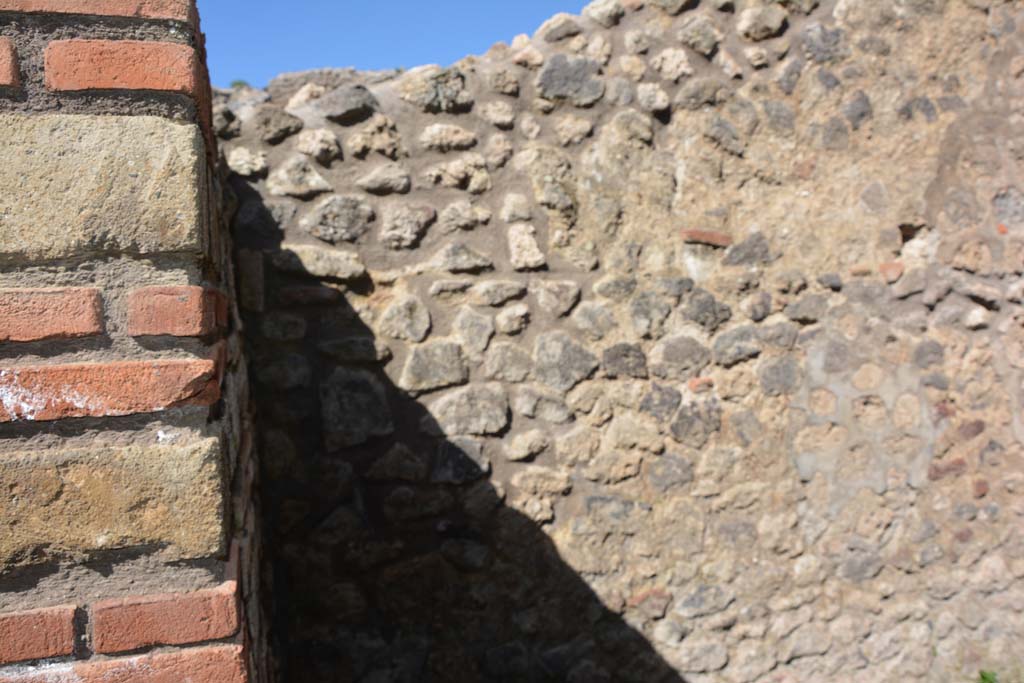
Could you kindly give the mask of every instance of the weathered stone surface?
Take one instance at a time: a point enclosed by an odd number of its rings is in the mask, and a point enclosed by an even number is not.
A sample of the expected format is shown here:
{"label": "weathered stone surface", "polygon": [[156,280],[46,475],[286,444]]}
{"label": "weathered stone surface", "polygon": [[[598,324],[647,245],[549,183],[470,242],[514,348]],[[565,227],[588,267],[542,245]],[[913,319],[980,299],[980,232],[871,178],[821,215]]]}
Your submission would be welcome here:
{"label": "weathered stone surface", "polygon": [[413,348],[404,366],[398,383],[401,388],[414,394],[445,387],[468,383],[469,379],[469,368],[460,345],[453,342],[439,340],[430,342]]}
{"label": "weathered stone surface", "polygon": [[508,245],[511,265],[514,269],[522,271],[539,269],[546,265],[546,258],[540,249],[536,239],[536,230],[532,225],[516,223],[508,227]]}
{"label": "weathered stone surface", "polygon": [[331,191],[332,187],[312,165],[305,156],[298,154],[290,157],[276,168],[270,175],[267,181],[267,187],[270,193],[275,196],[289,196],[306,199],[322,193]]}
{"label": "weathered stone surface", "polygon": [[424,426],[425,430],[432,433],[438,431],[446,435],[483,435],[500,433],[509,423],[508,411],[509,407],[507,395],[499,383],[472,385],[452,391],[431,404],[428,408],[434,419]]}
{"label": "weathered stone surface", "polygon": [[683,406],[670,426],[671,434],[675,440],[691,448],[700,449],[704,447],[712,434],[718,431],[721,425],[721,409],[716,401],[712,400]]}
{"label": "weathered stone surface", "polygon": [[487,353],[484,364],[484,373],[488,380],[504,381],[514,383],[523,382],[530,376],[533,364],[533,358],[517,344],[502,342],[493,345]]}
{"label": "weathered stone surface", "polygon": [[610,347],[604,350],[602,358],[602,366],[606,375],[610,378],[629,377],[641,379],[646,379],[648,375],[647,360],[641,345],[622,343]]}
{"label": "weathered stone surface", "polygon": [[393,163],[386,163],[378,166],[362,177],[356,182],[357,186],[372,194],[385,195],[396,193],[403,194],[409,192],[412,186],[410,175],[401,165]]}
{"label": "weathered stone surface", "polygon": [[150,254],[165,252],[201,252],[205,230],[204,205],[207,161],[199,128],[152,117],[19,115],[4,114],[0,116],[0,127],[6,161],[0,169],[0,185],[6,189],[0,197],[0,260],[40,261],[107,253]]}
{"label": "weathered stone surface", "polygon": [[222,511],[224,503],[221,479],[221,447],[217,439],[207,439],[191,445],[142,445],[96,446],[80,450],[46,450],[5,454],[0,465],[0,483],[9,493],[0,503],[5,531],[0,537],[0,568],[31,564],[63,556],[75,557],[120,549],[163,545],[166,559],[202,558],[222,553],[225,547]]}
{"label": "weathered stone surface", "polygon": [[754,41],[760,41],[777,35],[783,31],[786,24],[787,12],[776,4],[769,4],[749,8],[742,11],[737,19],[737,30],[744,38]]}
{"label": "weathered stone surface", "polygon": [[431,328],[431,317],[428,309],[420,298],[410,295],[405,295],[397,298],[384,309],[378,327],[381,333],[395,339],[419,342],[425,339]]}
{"label": "weathered stone surface", "polygon": [[490,210],[481,206],[476,206],[467,200],[460,200],[448,205],[440,213],[438,221],[438,228],[444,233],[450,233],[460,230],[468,231],[490,222],[492,215]]}
{"label": "weathered stone surface", "polygon": [[421,132],[419,140],[421,145],[428,149],[443,152],[448,152],[454,150],[463,150],[471,148],[477,144],[477,137],[475,133],[459,126],[448,124],[432,124]]}
{"label": "weathered stone surface", "polygon": [[376,99],[365,86],[355,84],[341,86],[330,91],[315,100],[310,107],[313,112],[335,123],[348,126],[358,123],[372,116],[378,110],[379,105]]}
{"label": "weathered stone surface", "polygon": [[330,450],[358,445],[376,437],[390,434],[395,430],[384,386],[380,380],[368,371],[338,368],[320,384],[321,413],[323,418],[325,446]]}
{"label": "weathered stone surface", "polygon": [[530,291],[536,298],[541,308],[549,313],[559,317],[564,316],[571,312],[579,301],[581,296],[580,287],[573,281],[557,281],[535,280],[530,283]]}
{"label": "weathered stone surface", "polygon": [[296,141],[296,149],[300,152],[315,159],[319,163],[324,166],[329,166],[333,160],[342,159],[343,155],[341,142],[333,132],[327,129],[320,128],[301,132]]}
{"label": "weathered stone surface", "polygon": [[465,76],[458,68],[443,69],[435,64],[414,69],[406,73],[397,86],[402,99],[421,108],[424,112],[439,113],[450,113],[464,111],[472,107],[474,100],[472,96],[465,88]]}
{"label": "weathered stone surface", "polygon": [[367,233],[376,217],[373,207],[357,196],[347,195],[332,195],[319,202],[300,222],[300,227],[315,237],[331,244],[342,242],[354,242]]}
{"label": "weathered stone surface", "polygon": [[693,338],[685,335],[677,335],[666,338],[653,347],[650,357],[650,366],[652,374],[663,379],[686,380],[699,374],[711,361],[711,354],[708,349]]}
{"label": "weathered stone surface", "polygon": [[435,255],[433,262],[438,269],[453,273],[473,273],[493,269],[493,260],[475,251],[464,244],[456,242],[448,245]]}
{"label": "weathered stone surface", "polygon": [[[337,82],[365,83],[380,99],[372,117],[348,130],[303,115],[307,128],[327,127],[342,139],[346,154],[325,169],[293,137],[276,150],[218,108],[226,155],[238,147],[276,167],[301,151],[340,195],[360,195],[379,217],[354,243],[369,272],[357,282],[306,282],[271,271],[263,288],[246,283],[246,322],[257,358],[253,376],[267,445],[272,532],[287,540],[271,550],[288,594],[322,596],[323,610],[295,605],[290,661],[312,680],[338,674],[338,658],[360,679],[385,681],[461,672],[467,680],[796,682],[805,680],[960,680],[966,660],[1011,670],[1021,629],[1020,507],[1014,370],[1024,366],[1020,277],[1024,206],[1013,114],[1022,108],[1019,8],[1004,2],[753,0],[597,0],[578,17],[563,16],[476,57],[410,74],[330,70],[292,77],[268,99],[239,88],[234,108],[311,104]],[[364,367],[385,385],[396,431],[350,447],[321,447],[316,388],[331,361]],[[268,204],[260,170],[231,180],[243,206],[234,226],[251,282],[278,240],[312,242],[299,223],[319,201],[289,196]],[[430,342],[393,338],[380,329],[387,308],[402,296],[424,297],[436,335]],[[388,159],[409,171],[410,195],[373,199],[354,183]],[[380,228],[390,213],[429,207],[439,216],[426,232],[412,224],[403,250],[388,249]],[[508,239],[510,226],[533,226],[534,264],[519,261]],[[355,618],[346,617],[353,582],[372,595]],[[433,351],[461,346],[464,366]]]}
{"label": "weathered stone surface", "polygon": [[343,280],[352,280],[362,278],[366,273],[366,267],[356,252],[333,249],[311,245],[283,243],[279,252],[273,255],[274,265],[280,269],[291,272],[305,273],[313,276]]}
{"label": "weathered stone surface", "polygon": [[385,209],[380,239],[383,244],[390,249],[408,249],[416,246],[426,233],[429,227],[436,221],[437,213],[432,207],[424,205],[401,205]]}
{"label": "weathered stone surface", "polygon": [[568,100],[577,107],[590,107],[604,97],[605,85],[597,76],[600,66],[597,62],[581,57],[573,57],[562,54],[556,54],[547,61],[537,78],[537,87],[542,97],[553,100]]}
{"label": "weathered stone surface", "polygon": [[493,319],[489,316],[478,313],[467,306],[460,309],[453,323],[453,329],[460,338],[467,349],[476,354],[481,354],[486,350],[495,332],[495,324]]}
{"label": "weathered stone surface", "polygon": [[729,367],[746,360],[757,357],[761,352],[757,330],[754,326],[743,326],[721,334],[717,337],[713,346],[714,362],[722,366]]}
{"label": "weathered stone surface", "polygon": [[597,357],[592,354],[566,334],[561,332],[552,332],[538,336],[534,348],[535,375],[538,380],[556,390],[565,392],[592,375],[599,366]]}

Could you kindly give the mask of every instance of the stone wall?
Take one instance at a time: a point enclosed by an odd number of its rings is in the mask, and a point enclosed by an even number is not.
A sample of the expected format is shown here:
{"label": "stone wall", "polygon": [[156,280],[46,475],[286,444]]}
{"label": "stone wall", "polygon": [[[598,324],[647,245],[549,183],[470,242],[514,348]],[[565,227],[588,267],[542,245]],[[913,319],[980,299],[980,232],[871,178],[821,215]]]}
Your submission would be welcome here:
{"label": "stone wall", "polygon": [[[0,0],[0,350],[0,682],[100,681],[241,683],[262,654],[254,553],[257,528],[250,490],[255,473],[245,412],[247,384],[234,306],[232,268],[210,119],[210,91],[194,3],[188,0]],[[243,606],[250,608],[250,627],[243,627]]]}
{"label": "stone wall", "polygon": [[368,74],[336,69],[280,76],[265,90],[242,88],[215,94],[214,119],[238,201],[234,227],[263,465],[273,632],[282,681],[969,681],[985,668],[1011,681],[1024,672],[1024,568],[1021,371],[1024,366],[1022,136],[1024,69],[1020,4],[993,0],[597,0],[579,16],[558,15],[536,32],[450,66]]}

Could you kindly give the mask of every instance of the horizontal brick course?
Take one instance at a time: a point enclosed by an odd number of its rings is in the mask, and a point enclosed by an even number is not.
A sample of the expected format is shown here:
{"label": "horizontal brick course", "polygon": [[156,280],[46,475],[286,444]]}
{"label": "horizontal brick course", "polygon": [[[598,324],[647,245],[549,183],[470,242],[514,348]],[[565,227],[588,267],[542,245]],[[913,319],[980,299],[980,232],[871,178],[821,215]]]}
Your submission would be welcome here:
{"label": "horizontal brick course", "polygon": [[0,683],[244,683],[247,679],[241,646],[210,646],[169,653],[103,661],[88,662],[49,668],[45,670],[6,674],[0,674]]}
{"label": "horizontal brick course", "polygon": [[0,11],[34,13],[78,14],[146,18],[195,22],[194,0],[0,0]]}
{"label": "horizontal brick course", "polygon": [[72,655],[74,651],[75,637],[74,621],[76,606],[61,606],[36,610],[0,615],[0,664],[4,664]]}
{"label": "horizontal brick course", "polygon": [[207,336],[225,327],[227,315],[227,299],[222,293],[196,286],[163,286],[143,288],[132,292],[129,297],[128,331],[131,336],[154,336],[158,335],[181,336]]}
{"label": "horizontal brick course", "polygon": [[104,330],[102,310],[102,300],[100,290],[93,288],[70,288],[66,289],[0,289],[0,341],[10,341],[21,342],[60,338],[73,338],[101,334]]}
{"label": "horizontal brick course", "polygon": [[146,90],[176,92],[194,96],[201,95],[199,58],[195,50],[190,46],[172,43],[124,40],[120,41],[98,40],[58,40],[48,44],[45,54],[45,80],[47,88],[58,91],[111,90]]}
{"label": "horizontal brick course", "polygon": [[16,51],[13,44],[10,39],[0,38],[0,87],[16,87],[20,86],[20,75],[17,58]]}
{"label": "horizontal brick course", "polygon": [[182,645],[226,638],[234,635],[239,629],[239,619],[236,582],[230,580],[218,588],[190,593],[155,595],[97,602],[90,609],[92,629],[92,646],[95,652],[105,654],[125,652],[157,645]]}
{"label": "horizontal brick course", "polygon": [[60,365],[18,366],[0,369],[0,423],[21,420],[45,421],[88,416],[112,416],[154,412],[181,405],[208,405],[219,399],[218,370],[213,360],[194,359]]}

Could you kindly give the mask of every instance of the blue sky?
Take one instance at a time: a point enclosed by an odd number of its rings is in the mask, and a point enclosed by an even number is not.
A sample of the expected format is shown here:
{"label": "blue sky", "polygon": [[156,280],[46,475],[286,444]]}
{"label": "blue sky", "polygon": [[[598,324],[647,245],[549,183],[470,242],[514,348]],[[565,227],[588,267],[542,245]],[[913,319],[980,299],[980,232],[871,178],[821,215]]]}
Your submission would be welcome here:
{"label": "blue sky", "polygon": [[448,64],[466,55],[483,53],[497,41],[510,41],[517,33],[532,33],[546,19],[560,11],[579,13],[588,0],[198,0],[208,47],[211,74],[214,84],[224,88],[237,78],[262,87],[278,73],[324,67],[354,66],[361,69],[379,69],[435,63]]}

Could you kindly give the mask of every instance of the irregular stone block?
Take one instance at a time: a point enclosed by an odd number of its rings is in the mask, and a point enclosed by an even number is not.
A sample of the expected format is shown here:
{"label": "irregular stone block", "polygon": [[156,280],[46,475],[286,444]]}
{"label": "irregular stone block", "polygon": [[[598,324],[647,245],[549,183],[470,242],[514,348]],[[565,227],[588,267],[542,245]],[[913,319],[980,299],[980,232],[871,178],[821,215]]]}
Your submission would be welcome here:
{"label": "irregular stone block", "polygon": [[116,252],[128,254],[150,254],[164,252],[201,253],[203,246],[206,174],[205,152],[199,128],[153,117],[24,115],[4,114],[0,116],[0,145],[5,151],[5,163],[0,166],[0,185],[6,189],[0,196],[0,261],[43,261]]}
{"label": "irregular stone block", "polygon": [[14,494],[0,498],[0,516],[5,530],[0,535],[0,568],[52,561],[54,557],[138,547],[161,547],[167,559],[203,558],[220,554],[223,549],[223,517],[224,499],[220,442],[211,438],[189,446],[124,445],[76,450],[40,450],[5,454],[0,460],[0,487]]}

